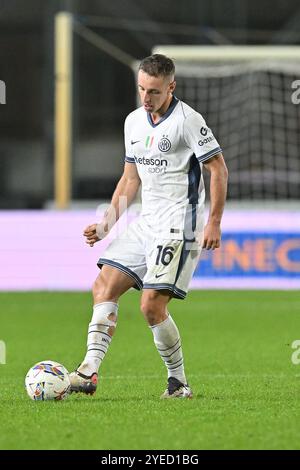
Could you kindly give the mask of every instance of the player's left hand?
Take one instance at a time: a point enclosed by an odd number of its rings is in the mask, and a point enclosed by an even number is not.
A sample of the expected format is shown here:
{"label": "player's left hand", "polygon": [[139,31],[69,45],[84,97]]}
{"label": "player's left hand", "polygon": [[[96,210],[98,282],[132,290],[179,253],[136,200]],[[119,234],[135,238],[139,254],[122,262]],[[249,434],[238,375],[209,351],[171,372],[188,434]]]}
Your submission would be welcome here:
{"label": "player's left hand", "polygon": [[204,230],[204,237],[203,241],[202,248],[209,250],[211,249],[213,250],[220,247],[221,239],[221,232],[220,223],[208,222]]}

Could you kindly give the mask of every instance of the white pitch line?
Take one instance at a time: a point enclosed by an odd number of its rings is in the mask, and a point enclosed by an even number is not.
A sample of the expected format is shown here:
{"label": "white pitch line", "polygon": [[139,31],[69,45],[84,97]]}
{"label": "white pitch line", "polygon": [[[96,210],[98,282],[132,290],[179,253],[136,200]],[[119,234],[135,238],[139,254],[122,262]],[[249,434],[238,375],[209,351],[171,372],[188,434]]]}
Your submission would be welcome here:
{"label": "white pitch line", "polygon": [[[238,379],[243,378],[241,379],[263,378],[261,379],[270,378],[278,379],[283,378],[293,378],[291,377],[299,378],[300,376],[299,374],[294,375],[290,374],[188,374],[188,378],[196,378],[200,379],[205,378],[213,378],[220,379],[229,378],[234,379],[234,378]],[[161,380],[163,376],[159,375],[123,375],[107,376],[103,375],[105,376],[101,376],[101,380],[148,380]]]}

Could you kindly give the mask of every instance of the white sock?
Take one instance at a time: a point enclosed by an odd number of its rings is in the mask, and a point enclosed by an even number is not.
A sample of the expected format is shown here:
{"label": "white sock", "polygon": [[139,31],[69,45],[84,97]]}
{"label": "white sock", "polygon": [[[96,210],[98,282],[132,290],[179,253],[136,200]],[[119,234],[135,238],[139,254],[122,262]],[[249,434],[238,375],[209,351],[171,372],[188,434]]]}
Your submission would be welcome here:
{"label": "white sock", "polygon": [[117,317],[118,308],[118,304],[111,302],[103,302],[98,304],[94,305],[92,318],[88,328],[87,351],[86,355],[78,370],[80,372],[88,376],[98,371],[101,364],[106,354],[108,348],[112,339],[112,335],[108,333],[111,328],[115,329],[117,322],[108,318],[112,313]]}
{"label": "white sock", "polygon": [[168,370],[168,377],[174,377],[184,384],[187,383],[184,371],[183,358],[180,335],[177,327],[170,314],[169,314],[167,319],[160,323],[150,327],[152,330],[156,347],[162,359],[165,363]]}

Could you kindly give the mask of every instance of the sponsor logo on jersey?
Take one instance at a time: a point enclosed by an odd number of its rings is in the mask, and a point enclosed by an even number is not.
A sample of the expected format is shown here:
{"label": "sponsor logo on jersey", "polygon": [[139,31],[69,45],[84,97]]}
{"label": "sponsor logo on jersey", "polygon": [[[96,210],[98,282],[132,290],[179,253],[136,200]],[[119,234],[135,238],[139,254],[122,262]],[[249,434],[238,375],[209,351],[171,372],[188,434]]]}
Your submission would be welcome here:
{"label": "sponsor logo on jersey", "polygon": [[168,163],[166,159],[154,158],[138,157],[134,156],[135,162],[137,163],[148,167],[147,170],[148,173],[163,174],[166,172],[166,168],[168,165]]}
{"label": "sponsor logo on jersey", "polygon": [[166,152],[170,150],[171,148],[171,143],[169,139],[167,137],[163,136],[160,140],[158,144],[158,149],[162,152]]}
{"label": "sponsor logo on jersey", "polygon": [[212,136],[208,136],[210,137],[207,137],[198,141],[198,145],[201,146],[202,146],[214,140],[214,137]]}
{"label": "sponsor logo on jersey", "polygon": [[202,136],[206,136],[208,132],[208,128],[204,127],[201,127],[200,132]]}
{"label": "sponsor logo on jersey", "polygon": [[163,166],[168,166],[168,164],[167,160],[163,159],[156,158],[152,158],[138,157],[134,156],[135,162],[146,166],[154,166],[158,167]]}

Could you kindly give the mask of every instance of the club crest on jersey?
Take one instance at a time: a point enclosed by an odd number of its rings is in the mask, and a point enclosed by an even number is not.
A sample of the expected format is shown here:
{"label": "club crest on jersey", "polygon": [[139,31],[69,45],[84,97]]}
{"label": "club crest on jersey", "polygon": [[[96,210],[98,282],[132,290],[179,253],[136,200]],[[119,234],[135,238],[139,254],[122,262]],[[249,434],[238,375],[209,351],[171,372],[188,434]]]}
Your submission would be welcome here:
{"label": "club crest on jersey", "polygon": [[158,143],[158,147],[161,152],[166,152],[170,150],[171,148],[171,143],[169,139],[167,137],[163,136]]}

